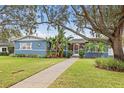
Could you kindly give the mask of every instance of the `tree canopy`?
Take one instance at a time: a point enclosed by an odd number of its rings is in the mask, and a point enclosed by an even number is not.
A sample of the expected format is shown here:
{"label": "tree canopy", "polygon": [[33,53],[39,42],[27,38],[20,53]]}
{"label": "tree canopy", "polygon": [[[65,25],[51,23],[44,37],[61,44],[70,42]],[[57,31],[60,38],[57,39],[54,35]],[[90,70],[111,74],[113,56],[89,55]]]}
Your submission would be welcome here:
{"label": "tree canopy", "polygon": [[[122,48],[122,36],[124,28],[124,6],[113,6],[115,5],[110,6],[104,5],[106,6],[98,5],[79,5],[75,6],[69,5],[60,6],[54,5],[50,6],[52,5],[47,6],[46,5],[42,6],[0,6],[0,31],[4,31],[9,29],[9,30],[25,32],[27,34],[32,34],[36,32],[36,28],[40,25],[43,24],[47,24],[49,29],[51,27],[57,28],[55,27],[61,26],[62,28],[72,32],[87,40],[92,41],[97,41],[104,42],[110,44],[112,48],[114,53],[114,57],[117,59],[124,60],[124,54]],[[90,33],[96,38],[91,38],[86,36],[85,33],[88,31],[92,32]]]}
{"label": "tree canopy", "polygon": [[33,34],[36,30],[37,24],[35,24],[37,20],[36,18],[37,16],[36,17],[37,12],[36,14],[37,7],[35,6],[0,6],[0,30],[1,36],[5,35],[6,33],[6,37],[15,36],[16,36],[16,37],[21,35],[21,31],[22,32],[28,35],[29,34]]}
{"label": "tree canopy", "polygon": [[[99,6],[101,5],[95,6],[88,6],[80,5],[78,6],[43,6],[43,12],[46,16],[48,18],[43,22],[52,25],[50,26],[55,26],[59,25],[65,29],[66,29],[82,37],[87,40],[94,41],[94,40],[97,41],[105,42],[111,45],[112,48],[114,53],[114,58],[122,60],[124,60],[124,55],[122,47],[122,37],[124,26],[124,6]],[[90,38],[85,36],[84,32],[88,30],[83,30],[86,29],[87,29],[91,31],[91,34],[96,36],[98,38],[96,39]]]}

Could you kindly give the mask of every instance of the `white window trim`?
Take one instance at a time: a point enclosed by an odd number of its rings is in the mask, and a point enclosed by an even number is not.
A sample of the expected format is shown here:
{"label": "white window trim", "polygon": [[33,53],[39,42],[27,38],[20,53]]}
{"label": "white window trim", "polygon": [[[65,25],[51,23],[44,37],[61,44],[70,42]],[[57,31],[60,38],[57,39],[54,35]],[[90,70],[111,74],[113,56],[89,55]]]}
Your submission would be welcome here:
{"label": "white window trim", "polygon": [[[2,47],[2,52],[7,52],[7,48],[7,47]],[[3,48],[5,48],[6,50],[6,51],[3,51]]]}
{"label": "white window trim", "polygon": [[22,49],[21,45],[22,47],[22,44],[25,44],[23,43],[20,43],[19,50],[32,50],[32,43],[30,43],[31,47],[31,49]]}

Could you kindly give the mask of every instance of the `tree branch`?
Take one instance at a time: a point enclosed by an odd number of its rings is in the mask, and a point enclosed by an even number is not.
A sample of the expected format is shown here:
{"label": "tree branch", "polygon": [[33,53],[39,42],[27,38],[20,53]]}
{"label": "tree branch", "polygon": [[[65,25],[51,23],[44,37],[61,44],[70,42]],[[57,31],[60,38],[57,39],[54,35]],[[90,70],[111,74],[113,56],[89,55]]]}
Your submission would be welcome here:
{"label": "tree branch", "polygon": [[95,39],[87,37],[84,35],[68,27],[63,25],[61,25],[62,27],[76,34],[77,35],[78,35],[86,40],[91,41],[95,41],[107,43],[109,41],[107,39],[97,38],[93,38]]}
{"label": "tree branch", "polygon": [[93,20],[92,19],[89,15],[85,7],[86,6],[81,6],[81,7],[83,10],[85,14],[85,18],[89,21],[95,32],[101,33],[102,34],[110,38],[111,36],[112,38],[112,33],[108,32],[110,31],[104,31],[107,29],[102,29],[95,25]]}
{"label": "tree branch", "polygon": [[43,6],[43,8],[47,17],[48,21],[50,21],[49,15],[45,6]]}
{"label": "tree branch", "polygon": [[79,13],[73,6],[72,4],[71,6],[76,15],[80,16],[84,16],[80,14]]}
{"label": "tree branch", "polygon": [[[3,6],[0,10],[0,12],[1,12],[8,6]],[[2,13],[0,13],[0,14],[1,14]]]}

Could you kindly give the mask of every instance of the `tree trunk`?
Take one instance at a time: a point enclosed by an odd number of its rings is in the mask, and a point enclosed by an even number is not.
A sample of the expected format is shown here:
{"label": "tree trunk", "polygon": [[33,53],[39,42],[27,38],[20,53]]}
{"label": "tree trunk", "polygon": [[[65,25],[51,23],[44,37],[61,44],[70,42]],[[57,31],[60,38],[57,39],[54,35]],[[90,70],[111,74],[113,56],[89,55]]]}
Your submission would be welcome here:
{"label": "tree trunk", "polygon": [[122,40],[121,42],[120,37],[118,37],[114,38],[114,40],[112,42],[112,47],[114,55],[114,58],[119,60],[123,60],[124,62],[124,55],[122,45]]}
{"label": "tree trunk", "polygon": [[114,58],[120,60],[124,61],[124,55],[122,43],[123,27],[123,24],[122,24],[117,28],[116,28],[114,32],[113,37],[111,40],[111,45],[113,50],[114,56]]}

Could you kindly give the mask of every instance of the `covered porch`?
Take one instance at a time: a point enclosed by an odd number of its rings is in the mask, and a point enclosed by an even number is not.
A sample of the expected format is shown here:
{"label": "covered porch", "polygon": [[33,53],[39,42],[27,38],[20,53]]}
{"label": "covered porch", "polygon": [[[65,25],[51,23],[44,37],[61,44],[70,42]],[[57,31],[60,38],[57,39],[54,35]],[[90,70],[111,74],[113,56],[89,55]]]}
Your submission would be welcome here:
{"label": "covered porch", "polygon": [[[79,57],[80,53],[78,52],[84,51],[82,50],[86,51],[83,57],[88,58],[105,57],[108,57],[108,47],[105,43],[104,45],[104,49],[103,46],[102,44],[102,46],[98,44],[100,43],[98,42],[93,42],[91,43],[83,39],[73,39],[72,41],[71,39],[69,46],[69,50],[72,50],[72,57]],[[100,46],[102,48],[102,52],[100,48]]]}
{"label": "covered porch", "polygon": [[85,47],[86,41],[87,40],[81,39],[74,39],[70,41],[69,49],[72,50],[73,55],[71,56],[79,56],[79,50],[83,49]]}

